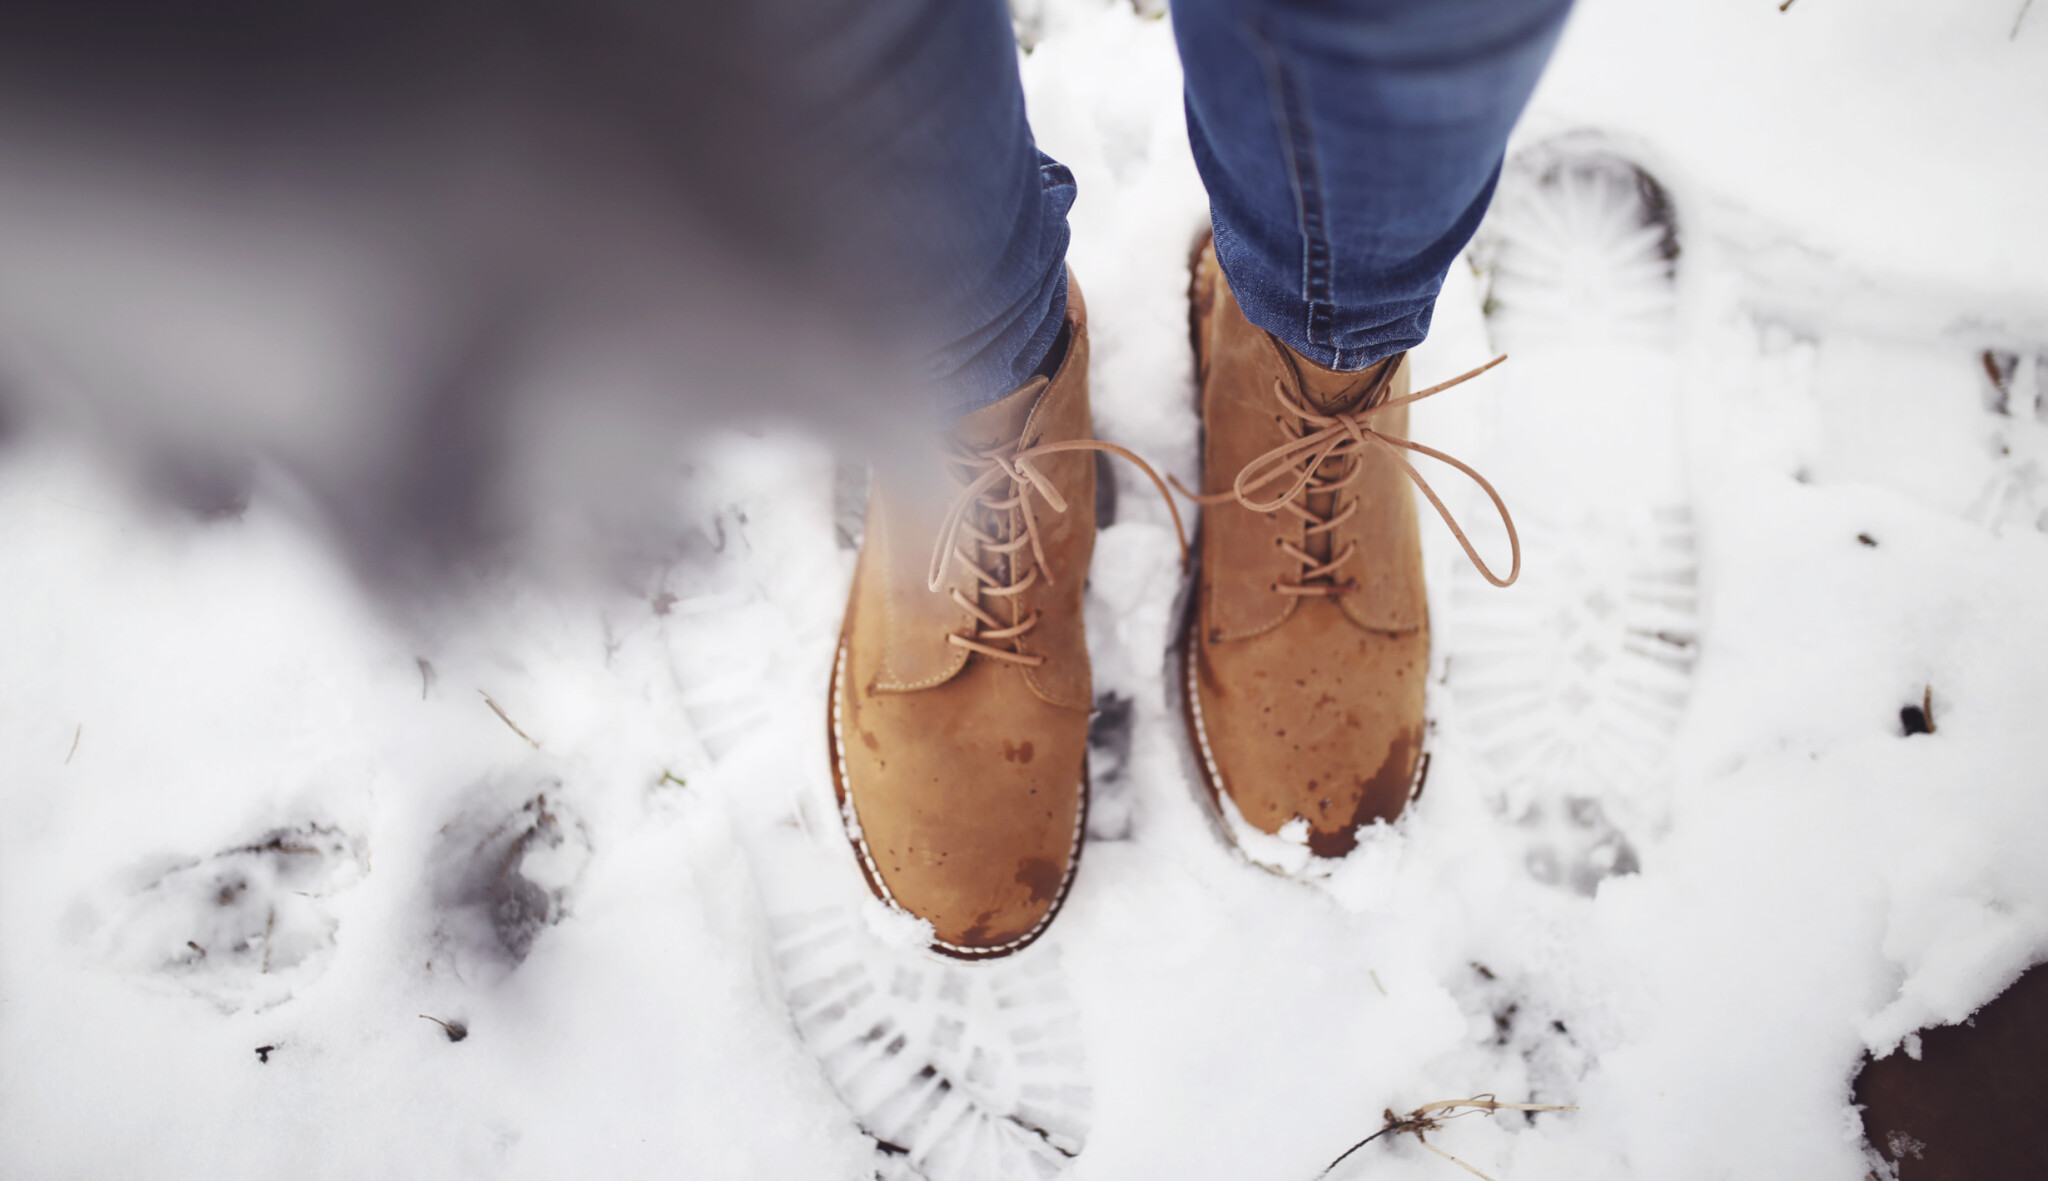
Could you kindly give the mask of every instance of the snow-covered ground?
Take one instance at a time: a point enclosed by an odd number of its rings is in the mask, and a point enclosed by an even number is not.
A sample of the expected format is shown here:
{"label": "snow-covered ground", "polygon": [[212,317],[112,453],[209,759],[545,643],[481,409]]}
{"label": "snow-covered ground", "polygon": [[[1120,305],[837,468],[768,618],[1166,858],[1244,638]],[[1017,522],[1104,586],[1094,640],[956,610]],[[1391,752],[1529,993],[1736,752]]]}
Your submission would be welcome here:
{"label": "snow-covered ground", "polygon": [[[1488,473],[1516,512],[1527,548],[1523,583],[1495,592],[1426,518],[1435,633],[1432,764],[1417,805],[1311,883],[1265,873],[1219,842],[1196,800],[1167,673],[1179,572],[1163,508],[1127,479],[1090,579],[1099,704],[1091,837],[1068,909],[1041,945],[997,966],[930,961],[866,897],[832,811],[824,763],[824,686],[852,559],[859,482],[822,442],[779,433],[700,440],[674,490],[681,536],[605,579],[479,580],[444,614],[399,622],[357,588],[287,488],[263,482],[239,519],[198,522],[141,508],[85,451],[36,435],[0,455],[0,1174],[10,1178],[538,1177],[1309,1179],[1394,1110],[1475,1094],[1578,1106],[1576,1113],[1459,1118],[1429,1140],[1498,1179],[1862,1178],[1869,1168],[1848,1087],[1864,1053],[1914,1052],[1916,1029],[1960,1020],[2048,951],[2048,686],[2048,218],[2048,13],[1997,2],[1584,0],[1526,123],[1493,220],[1446,288],[1418,387],[1509,350],[1508,365],[1416,409],[1413,434]],[[1185,144],[1169,28],[1121,2],[1021,3],[1034,126],[1081,180],[1072,258],[1091,305],[1097,431],[1194,477],[1184,265],[1205,208]],[[1400,1136],[1355,1153],[1333,1176],[1451,1178],[1458,1168]],[[1449,474],[1437,484],[1491,555],[1481,504]],[[1669,202],[1646,226],[1635,203],[1654,190]]]}

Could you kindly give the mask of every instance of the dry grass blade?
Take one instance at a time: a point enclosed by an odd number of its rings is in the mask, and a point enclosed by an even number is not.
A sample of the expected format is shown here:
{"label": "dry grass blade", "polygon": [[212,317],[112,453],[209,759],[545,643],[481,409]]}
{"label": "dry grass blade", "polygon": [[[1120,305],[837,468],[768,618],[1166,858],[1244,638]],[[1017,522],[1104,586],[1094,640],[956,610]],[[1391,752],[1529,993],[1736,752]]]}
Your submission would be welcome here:
{"label": "dry grass blade", "polygon": [[1319,1174],[1316,1181],[1321,1181],[1353,1154],[1373,1141],[1389,1134],[1412,1133],[1423,1147],[1486,1181],[1496,1181],[1478,1169],[1427,1142],[1426,1133],[1438,1130],[1445,1121],[1475,1111],[1490,1113],[1502,1111],[1538,1112],[1549,1111],[1576,1111],[1578,1107],[1571,1105],[1509,1103],[1500,1101],[1490,1094],[1483,1094],[1467,1099],[1443,1100],[1422,1105],[1403,1116],[1396,1116],[1390,1108],[1384,1112],[1385,1123],[1382,1128],[1350,1147]]}
{"label": "dry grass blade", "polygon": [[541,749],[541,743],[523,730],[512,720],[504,709],[485,691],[479,690],[490,709],[516,734],[527,742],[536,750]]}
{"label": "dry grass blade", "polygon": [[1417,1133],[1417,1140],[1425,1148],[1485,1181],[1496,1181],[1492,1177],[1473,1166],[1430,1144]]}

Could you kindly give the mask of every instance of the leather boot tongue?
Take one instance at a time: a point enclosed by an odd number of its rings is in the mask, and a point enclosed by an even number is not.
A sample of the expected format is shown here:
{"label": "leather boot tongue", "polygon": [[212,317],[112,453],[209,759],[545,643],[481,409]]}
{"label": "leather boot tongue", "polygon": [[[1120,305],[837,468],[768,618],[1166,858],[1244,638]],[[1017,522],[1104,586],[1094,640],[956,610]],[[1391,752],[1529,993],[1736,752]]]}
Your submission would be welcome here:
{"label": "leather boot tongue", "polygon": [[1049,378],[1038,376],[995,402],[971,412],[957,422],[953,431],[955,437],[962,445],[978,450],[989,450],[1005,446],[1018,440],[1041,396],[1049,384]]}
{"label": "leather boot tongue", "polygon": [[1368,398],[1381,384],[1382,380],[1400,360],[1400,355],[1385,359],[1363,370],[1343,372],[1323,368],[1282,347],[1296,371],[1302,395],[1307,405],[1325,414],[1355,411],[1364,407]]}

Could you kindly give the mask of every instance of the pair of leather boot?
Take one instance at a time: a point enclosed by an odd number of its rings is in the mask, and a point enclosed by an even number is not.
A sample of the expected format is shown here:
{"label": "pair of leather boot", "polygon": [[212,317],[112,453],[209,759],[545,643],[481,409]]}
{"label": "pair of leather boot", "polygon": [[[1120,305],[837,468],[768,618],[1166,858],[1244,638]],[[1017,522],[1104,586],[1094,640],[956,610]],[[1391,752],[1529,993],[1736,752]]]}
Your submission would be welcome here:
{"label": "pair of leather boot", "polygon": [[[878,475],[833,674],[828,715],[832,775],[846,830],[870,889],[890,906],[931,924],[930,949],[960,959],[990,959],[1018,951],[1043,934],[1069,892],[1085,833],[1091,683],[1081,604],[1095,535],[1096,451],[1135,461],[1168,494],[1143,460],[1090,434],[1086,305],[1070,283],[1065,354],[1055,371],[962,418],[945,444],[955,484],[950,505],[931,505]],[[1411,480],[1405,436],[1407,380],[1402,356],[1358,374],[1315,367],[1245,321],[1207,247],[1195,259],[1193,322],[1205,435],[1200,581],[1181,643],[1190,737],[1212,798],[1232,825],[1280,835],[1321,858],[1347,854],[1361,825],[1397,816],[1410,795],[1421,753],[1428,628]]]}

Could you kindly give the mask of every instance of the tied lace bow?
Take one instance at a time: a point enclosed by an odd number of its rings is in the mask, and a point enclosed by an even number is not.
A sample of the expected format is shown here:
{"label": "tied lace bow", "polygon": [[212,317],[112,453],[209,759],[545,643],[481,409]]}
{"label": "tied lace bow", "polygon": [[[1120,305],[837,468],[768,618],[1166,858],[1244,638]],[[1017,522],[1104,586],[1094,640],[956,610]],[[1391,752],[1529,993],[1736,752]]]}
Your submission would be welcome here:
{"label": "tied lace bow", "polygon": [[[1014,642],[1034,628],[1043,614],[1037,610],[1014,624],[1005,625],[977,601],[982,596],[1014,599],[1043,577],[1050,586],[1055,580],[1045,553],[1030,494],[1035,491],[1055,513],[1065,514],[1070,504],[1050,479],[1036,466],[1039,459],[1066,452],[1107,453],[1139,466],[1165,499],[1179,540],[1183,566],[1187,561],[1188,543],[1178,510],[1160,476],[1149,464],[1125,447],[1090,438],[1021,446],[1017,443],[987,450],[956,448],[948,460],[968,478],[943,515],[928,573],[928,590],[940,591],[949,555],[976,581],[976,595],[971,599],[956,587],[950,591],[951,600],[973,617],[979,626],[973,634],[949,633],[947,643],[1010,663],[1034,667],[1044,664],[1046,656],[1014,650]],[[1005,560],[1006,572],[999,576],[960,543],[965,537],[985,555],[999,555]],[[1028,545],[1034,560],[1022,577],[1018,577],[1016,555]],[[976,525],[977,508],[985,521],[1000,524],[992,531]],[[1007,641],[1012,648],[994,646]]]}
{"label": "tied lace bow", "polygon": [[[1518,579],[1521,562],[1519,540],[1511,515],[1494,487],[1469,465],[1436,449],[1373,429],[1368,420],[1384,411],[1423,400],[1475,378],[1506,360],[1504,355],[1442,383],[1399,398],[1378,400],[1399,366],[1390,364],[1360,410],[1325,414],[1312,410],[1303,398],[1290,395],[1284,382],[1276,379],[1273,392],[1284,411],[1305,425],[1301,434],[1250,461],[1238,474],[1230,492],[1199,496],[1181,487],[1183,494],[1203,505],[1235,502],[1257,513],[1287,510],[1309,521],[1308,534],[1330,532],[1357,511],[1356,500],[1328,519],[1313,514],[1299,502],[1309,494],[1334,492],[1351,484],[1363,474],[1364,465],[1353,461],[1342,476],[1321,475],[1325,462],[1351,459],[1371,448],[1379,450],[1400,467],[1433,506],[1477,570],[1496,587],[1507,587]],[[1511,569],[1505,578],[1499,577],[1481,558],[1468,537],[1431,486],[1401,452],[1414,451],[1446,463],[1471,479],[1487,494],[1505,526],[1511,548]],[[1282,548],[1306,567],[1301,584],[1277,584],[1274,589],[1284,594],[1303,596],[1344,594],[1352,588],[1347,584],[1315,584],[1314,580],[1335,574],[1355,551],[1355,542],[1325,562],[1285,541]],[[1261,500],[1257,491],[1292,476],[1291,482],[1281,494]]]}

